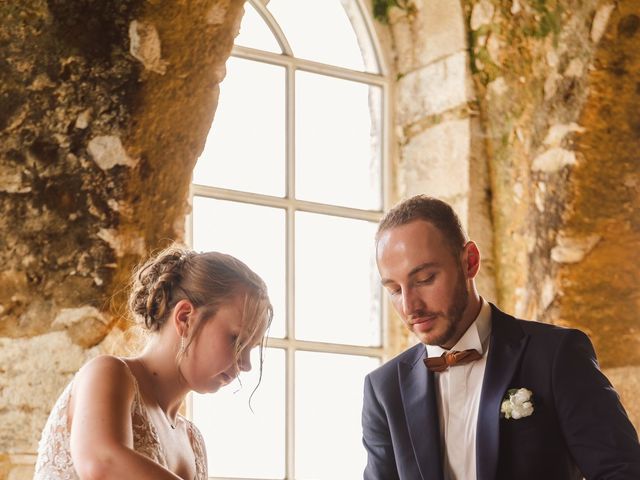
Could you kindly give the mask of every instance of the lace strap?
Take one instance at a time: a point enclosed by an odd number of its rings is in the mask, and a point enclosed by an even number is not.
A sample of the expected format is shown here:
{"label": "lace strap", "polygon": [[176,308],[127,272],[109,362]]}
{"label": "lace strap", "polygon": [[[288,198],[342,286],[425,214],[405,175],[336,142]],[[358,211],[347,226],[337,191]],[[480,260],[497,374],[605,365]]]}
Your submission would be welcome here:
{"label": "lace strap", "polygon": [[184,418],[187,426],[187,430],[194,454],[196,466],[196,480],[206,480],[208,477],[208,470],[205,444],[201,433],[194,423]]}
{"label": "lace strap", "polygon": [[127,361],[119,357],[115,357],[125,365],[127,373],[132,381],[134,385],[134,396],[131,407],[133,412],[139,411],[142,405],[141,393],[140,392],[139,384],[129,365]]}

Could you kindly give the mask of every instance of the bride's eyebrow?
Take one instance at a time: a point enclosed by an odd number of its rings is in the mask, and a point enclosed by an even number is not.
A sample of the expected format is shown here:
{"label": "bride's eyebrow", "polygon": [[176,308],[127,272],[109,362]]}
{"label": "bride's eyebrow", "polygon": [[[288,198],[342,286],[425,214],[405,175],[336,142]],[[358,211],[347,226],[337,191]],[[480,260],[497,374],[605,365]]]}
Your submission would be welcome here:
{"label": "bride's eyebrow", "polygon": [[[252,333],[254,334],[250,337],[249,338],[246,334],[243,339],[242,337],[241,339],[241,343],[243,343],[247,342],[246,345],[247,346],[252,349],[259,346],[263,343],[264,335],[259,335],[257,331]],[[255,339],[254,341],[250,342],[249,341],[253,339]]]}

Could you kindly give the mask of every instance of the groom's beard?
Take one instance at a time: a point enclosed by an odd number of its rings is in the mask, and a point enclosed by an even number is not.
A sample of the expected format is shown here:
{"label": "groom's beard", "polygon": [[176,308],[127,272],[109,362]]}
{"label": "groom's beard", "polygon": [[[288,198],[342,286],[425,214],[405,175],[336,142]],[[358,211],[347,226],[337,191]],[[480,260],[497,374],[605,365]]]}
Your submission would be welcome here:
{"label": "groom's beard", "polygon": [[469,294],[467,290],[462,268],[458,269],[458,277],[456,282],[451,304],[445,313],[440,312],[437,316],[441,316],[445,321],[446,329],[439,335],[429,340],[428,344],[441,346],[450,342],[457,335],[461,336],[463,332],[458,332],[457,329],[461,321],[468,304],[469,298]]}

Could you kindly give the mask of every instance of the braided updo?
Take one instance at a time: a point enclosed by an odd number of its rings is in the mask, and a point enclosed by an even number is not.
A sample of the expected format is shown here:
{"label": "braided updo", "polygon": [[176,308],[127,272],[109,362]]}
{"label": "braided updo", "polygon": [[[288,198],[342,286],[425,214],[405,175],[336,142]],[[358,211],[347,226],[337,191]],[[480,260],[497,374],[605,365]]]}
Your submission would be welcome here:
{"label": "braided updo", "polygon": [[147,329],[157,332],[164,323],[168,312],[177,301],[175,292],[179,289],[183,279],[183,271],[188,257],[192,257],[194,253],[175,247],[170,247],[149,260],[138,268],[134,274],[132,289],[129,300],[129,307],[134,316],[142,320]]}
{"label": "braided updo", "polygon": [[[135,317],[143,322],[148,330],[157,331],[163,326],[174,306],[181,300],[187,300],[197,308],[203,307],[207,316],[213,315],[223,303],[230,301],[236,295],[245,294],[245,313],[250,313],[251,331],[265,321],[270,322],[272,315],[272,309],[264,281],[246,265],[235,257],[217,252],[198,253],[182,246],[174,245],[151,257],[136,269],[133,276],[129,304],[130,311]],[[189,335],[191,341],[200,325]]]}

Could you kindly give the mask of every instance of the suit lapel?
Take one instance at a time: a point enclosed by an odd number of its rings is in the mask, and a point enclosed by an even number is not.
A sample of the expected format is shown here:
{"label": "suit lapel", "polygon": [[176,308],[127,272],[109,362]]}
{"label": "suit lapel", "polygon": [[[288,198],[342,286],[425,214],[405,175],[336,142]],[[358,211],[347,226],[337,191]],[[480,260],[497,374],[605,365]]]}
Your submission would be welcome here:
{"label": "suit lapel", "polygon": [[427,371],[421,360],[425,354],[425,348],[421,345],[416,347],[416,356],[409,363],[402,362],[398,364],[400,386],[406,421],[415,457],[423,480],[441,480],[443,476],[442,472],[439,425],[433,373]]}
{"label": "suit lapel", "polygon": [[492,305],[492,328],[491,339],[481,394],[476,438],[477,464],[477,480],[494,480],[496,475],[499,445],[499,435],[500,405],[507,388],[517,369],[528,338],[514,320],[510,322],[511,318]]}

